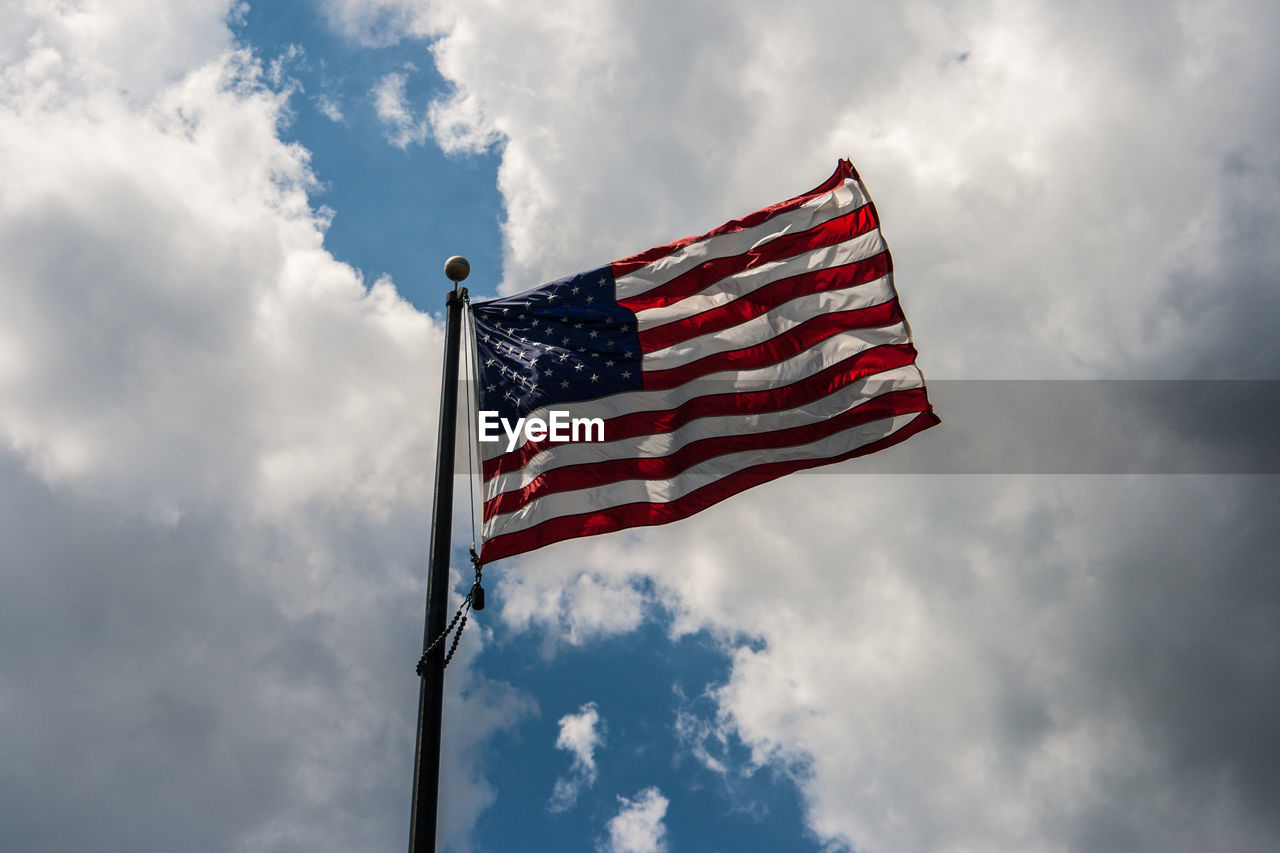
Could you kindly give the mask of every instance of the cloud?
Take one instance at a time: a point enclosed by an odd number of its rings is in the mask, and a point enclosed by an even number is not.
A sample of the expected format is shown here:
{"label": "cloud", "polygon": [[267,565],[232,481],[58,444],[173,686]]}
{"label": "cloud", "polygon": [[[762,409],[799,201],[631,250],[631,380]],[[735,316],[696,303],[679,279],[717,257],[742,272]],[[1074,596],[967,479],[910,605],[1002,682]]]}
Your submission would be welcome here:
{"label": "cloud", "polygon": [[[23,849],[167,849],[195,832],[205,849],[338,850],[402,843],[417,690],[412,670],[420,637],[423,550],[419,527],[429,505],[433,423],[420,401],[436,398],[441,324],[406,303],[387,279],[371,283],[323,249],[326,216],[312,207],[309,154],[277,133],[288,101],[250,54],[229,50],[228,3],[93,3],[27,5],[11,11],[0,44],[0,182],[6,187],[0,213],[0,536],[6,543],[0,582],[0,724],[10,736],[0,751],[0,813],[8,844]],[[477,677],[458,693],[446,743],[473,744],[533,709],[507,686]],[[445,769],[467,801],[442,813],[442,837],[463,838],[492,794],[472,753],[445,752]],[[465,674],[473,658],[462,655],[453,667]]]}
{"label": "cloud", "polygon": [[[233,497],[248,514],[280,512],[341,490],[351,497],[365,487],[369,510],[386,510],[399,494],[421,496],[423,486],[393,472],[400,454],[426,441],[407,425],[393,426],[385,444],[352,445],[347,436],[372,428],[382,406],[399,407],[429,389],[422,379],[398,388],[390,374],[435,356],[440,340],[438,326],[405,303],[385,280],[368,288],[351,268],[335,262],[321,247],[324,222],[307,204],[311,179],[304,150],[279,142],[274,127],[282,101],[257,84],[258,68],[243,54],[234,53],[195,71],[140,113],[102,95],[74,110],[30,110],[9,119],[5,155],[25,166],[7,177],[13,214],[0,234],[9,262],[2,325],[9,348],[6,393],[0,406],[0,433],[48,480],[122,498],[169,516]],[[348,340],[341,354],[323,345],[335,333]],[[376,494],[397,479],[393,492]]]}
{"label": "cloud", "polygon": [[[1263,803],[1274,789],[1270,716],[1280,701],[1267,675],[1278,647],[1268,619],[1279,593],[1261,566],[1278,545],[1266,517],[1280,501],[1273,478],[948,477],[818,475],[800,477],[742,495],[735,506],[708,511],[701,523],[640,534],[596,555],[593,572],[649,570],[682,630],[711,629],[735,649],[730,676],[714,695],[719,709],[712,735],[694,731],[695,743],[736,735],[751,747],[754,762],[787,768],[806,795],[809,823],[822,837],[869,849],[1167,849],[1179,846],[1266,850],[1278,831]],[[750,625],[757,642],[732,640]],[[839,496],[815,505],[812,495]],[[801,543],[787,533],[804,529]]]}
{"label": "cloud", "polygon": [[[851,155],[876,199],[926,376],[950,379],[1275,379],[1280,356],[1267,322],[1277,314],[1275,233],[1280,226],[1280,108],[1276,102],[1278,11],[1261,3],[1086,5],[935,4],[581,3],[492,7],[458,2],[333,1],[355,20],[381,13],[426,38],[452,92],[434,107],[433,133],[446,148],[501,138],[506,250],[504,291],[515,291],[706,228],[818,184],[841,154]],[[809,826],[825,841],[868,849],[1273,849],[1280,831],[1264,803],[1275,797],[1276,638],[1271,627],[1280,592],[1259,567],[1274,564],[1276,484],[1261,477],[859,477],[853,464],[834,474],[797,477],[749,492],[686,523],[553,547],[521,560],[504,623],[568,639],[575,629],[562,586],[584,576],[603,589],[654,588],[678,632],[709,630],[732,652],[732,671],[718,692],[720,734],[741,736],[759,760],[788,768],[805,796]],[[942,419],[999,462],[1000,436],[1068,428],[1042,419],[989,426],[975,405]],[[1133,400],[1125,414],[1101,412],[1099,432],[1166,425],[1164,403]],[[643,621],[649,598],[633,617],[600,623],[615,631]]]}
{"label": "cloud", "polygon": [[[440,328],[401,300],[389,281],[370,285],[323,250],[324,217],[311,208],[306,152],[278,140],[280,102],[222,25],[229,3],[129,3],[12,12],[0,41],[0,253],[0,459],[6,568],[0,616],[3,825],[23,849],[83,849],[108,836],[125,849],[161,849],[194,831],[216,848],[339,849],[397,844],[412,727],[411,633],[386,626],[414,624],[432,430],[418,403],[435,395]],[[1086,5],[574,3],[551,6],[330,0],[332,19],[368,43],[425,37],[453,91],[424,113],[406,101],[407,80],[383,79],[390,132],[463,152],[501,141],[508,291],[704,229],[818,183],[841,154],[852,155],[876,199],[929,377],[1274,377],[1280,358],[1271,328],[1280,203],[1277,11],[1264,3]],[[658,600],[679,632],[710,630],[732,656],[714,723],[796,778],[811,829],[827,842],[873,849],[1276,849],[1276,648],[1274,479],[1250,477],[870,477],[851,474],[792,478],[748,493],[687,523],[559,546],[521,561],[502,597],[504,624],[575,642],[635,628]],[[474,739],[532,711],[529,703],[498,684],[469,694]],[[654,789],[622,804],[619,846],[634,814],[638,849],[655,848],[667,801]],[[448,809],[443,831],[464,840],[476,810]],[[484,778],[450,768],[484,802]],[[125,806],[149,803],[145,825]]]}
{"label": "cloud", "polygon": [[344,120],[344,116],[338,102],[325,95],[319,95],[314,98],[315,107],[330,121],[341,124]]}
{"label": "cloud", "polygon": [[663,853],[666,849],[664,819],[669,802],[656,787],[649,787],[639,792],[633,800],[618,796],[621,807],[619,811],[608,823],[609,839],[598,848],[605,853]]}
{"label": "cloud", "polygon": [[[728,764],[726,730],[732,727],[726,726],[724,720],[709,720],[687,707],[681,707],[677,712],[674,729],[678,741],[683,748],[689,751],[700,764],[722,777],[727,777],[729,770]],[[688,704],[686,698],[677,686],[674,691],[684,706]],[[720,753],[721,757],[714,755],[713,751]],[[710,740],[712,748],[707,748]]]}
{"label": "cloud", "polygon": [[[507,628],[520,631],[535,627],[554,627],[545,635],[550,644],[562,640],[572,645],[580,645],[633,630],[644,620],[651,599],[642,588],[642,576],[583,572],[581,562],[544,560],[538,554],[529,565],[538,566],[536,579],[532,573],[504,573],[498,582],[498,598],[503,602],[499,617]],[[555,645],[546,645],[544,653],[553,653]]]}
{"label": "cloud", "polygon": [[0,59],[5,67],[2,86],[9,104],[62,103],[102,90],[112,91],[137,107],[147,102],[164,88],[180,80],[192,68],[213,60],[231,46],[231,35],[224,23],[236,4],[225,0],[201,0],[171,5],[158,13],[155,5],[137,0],[89,0],[59,9],[50,4],[28,4],[22,11],[10,10],[4,35],[0,37]]}
{"label": "cloud", "polygon": [[[712,1],[669,8],[615,3],[509,8],[400,0],[333,2],[356,16],[380,12],[410,22],[405,32],[430,35],[437,66],[454,90],[433,107],[439,144],[503,139],[500,185],[507,202],[505,289],[517,290],[707,228],[818,183],[841,154],[852,154],[878,203],[917,337],[934,343],[922,356],[929,375],[961,377],[1218,376],[1230,327],[1272,314],[1274,294],[1260,284],[1261,271],[1274,268],[1274,248],[1250,235],[1277,219],[1273,111],[1242,94],[1266,86],[1278,69],[1262,35],[1280,26],[1265,5],[1232,1],[1216,12],[1152,3],[1068,15],[1048,6],[994,9],[982,2],[886,8],[830,2],[783,9]],[[1257,349],[1231,351],[1242,377],[1268,378],[1278,355],[1259,333]],[[1111,33],[1141,31],[1123,42]]]}
{"label": "cloud", "polygon": [[593,701],[582,705],[577,714],[567,714],[559,720],[560,729],[555,747],[569,752],[573,759],[569,776],[557,778],[548,807],[553,812],[565,812],[575,805],[581,788],[593,785],[597,776],[594,753],[603,743],[606,728]]}
{"label": "cloud", "polygon": [[429,130],[427,120],[414,117],[406,100],[406,87],[407,77],[405,73],[394,72],[383,76],[375,86],[372,93],[375,101],[376,114],[386,130],[388,142],[403,150],[412,144],[423,144],[427,138]]}

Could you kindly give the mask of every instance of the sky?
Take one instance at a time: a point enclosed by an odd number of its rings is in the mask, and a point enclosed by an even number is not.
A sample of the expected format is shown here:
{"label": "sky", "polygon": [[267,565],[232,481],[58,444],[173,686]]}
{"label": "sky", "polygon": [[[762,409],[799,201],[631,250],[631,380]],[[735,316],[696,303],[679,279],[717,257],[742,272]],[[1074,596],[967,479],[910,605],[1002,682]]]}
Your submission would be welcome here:
{"label": "sky", "polygon": [[[680,523],[567,542],[486,567],[489,607],[472,617],[446,677],[439,845],[450,851],[1267,851],[1280,849],[1280,460],[1272,446],[1280,417],[1280,100],[1280,9],[1268,2],[907,2],[315,0],[4,0],[0,53],[0,828],[8,850],[354,851],[406,848],[443,336],[444,259],[467,255],[473,298],[509,294],[695,233],[814,187],[850,156],[875,201],[941,426],[879,455],[761,486]],[[467,589],[467,478],[457,477],[454,601]]]}

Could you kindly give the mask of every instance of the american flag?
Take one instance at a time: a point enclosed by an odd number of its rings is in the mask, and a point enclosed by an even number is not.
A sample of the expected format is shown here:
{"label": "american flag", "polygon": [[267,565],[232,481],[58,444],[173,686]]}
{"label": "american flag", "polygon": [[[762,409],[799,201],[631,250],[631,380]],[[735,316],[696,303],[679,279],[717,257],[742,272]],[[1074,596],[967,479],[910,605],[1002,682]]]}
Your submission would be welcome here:
{"label": "american flag", "polygon": [[686,518],[738,492],[790,473],[876,452],[940,422],[930,405],[893,284],[891,258],[880,233],[877,213],[851,163],[842,159],[832,177],[812,191],[743,217],[699,237],[687,238],[523,293],[472,305],[480,407],[510,421],[564,411],[575,418],[603,418],[604,442],[519,439],[510,451],[504,440],[481,444],[485,499],[481,560],[487,563],[559,541]]}

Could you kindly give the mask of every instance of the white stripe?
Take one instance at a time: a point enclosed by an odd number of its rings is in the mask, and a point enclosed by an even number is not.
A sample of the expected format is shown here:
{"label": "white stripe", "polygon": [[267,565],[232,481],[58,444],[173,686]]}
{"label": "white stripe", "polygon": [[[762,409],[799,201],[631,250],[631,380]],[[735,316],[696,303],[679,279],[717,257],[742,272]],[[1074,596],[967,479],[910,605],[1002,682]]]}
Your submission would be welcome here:
{"label": "white stripe", "polygon": [[866,308],[892,301],[896,295],[890,274],[873,281],[839,290],[812,293],[792,300],[730,328],[697,337],[645,354],[642,359],[643,371],[648,372],[679,367],[712,354],[731,351],[765,342],[823,314]]}
{"label": "white stripe", "polygon": [[601,510],[636,502],[667,503],[682,497],[701,487],[753,465],[794,460],[819,459],[841,454],[891,435],[911,422],[919,413],[913,412],[856,426],[812,443],[792,447],[742,451],[719,456],[692,467],[674,478],[658,480],[629,480],[567,492],[549,494],[512,512],[495,517],[485,524],[484,538],[520,531],[557,517]]}
{"label": "white stripe", "polygon": [[616,298],[622,300],[642,294],[709,260],[735,256],[789,233],[800,233],[867,204],[869,200],[859,182],[847,179],[843,185],[830,192],[811,200],[798,208],[778,214],[753,227],[708,238],[691,244],[616,279]]}
{"label": "white stripe", "polygon": [[723,305],[773,282],[820,269],[847,265],[886,251],[885,244],[878,229],[834,245],[814,249],[786,258],[778,260],[717,280],[699,292],[670,305],[636,311],[638,329],[642,331]]}
{"label": "white stripe", "polygon": [[890,391],[923,388],[923,379],[916,365],[910,364],[884,371],[839,388],[834,392],[792,408],[747,415],[737,414],[698,418],[671,432],[641,435],[610,441],[606,433],[606,441],[562,444],[534,457],[524,468],[499,475],[485,484],[485,500],[490,500],[502,493],[522,489],[543,473],[567,466],[632,458],[660,458],[669,456],[691,443],[710,438],[768,432],[807,425],[831,418]]}
{"label": "white stripe", "polygon": [[[570,411],[572,417],[598,417],[606,419],[636,412],[658,412],[672,409],[689,400],[714,393],[738,393],[771,389],[796,382],[854,355],[880,345],[899,345],[911,342],[905,323],[899,322],[888,326],[857,330],[857,334],[836,334],[783,361],[750,370],[727,369],[672,388],[658,390],[622,392],[590,401],[539,407],[527,416],[548,419],[550,409]],[[485,460],[505,454],[506,440],[481,444]],[[522,437],[516,449],[525,443]]]}

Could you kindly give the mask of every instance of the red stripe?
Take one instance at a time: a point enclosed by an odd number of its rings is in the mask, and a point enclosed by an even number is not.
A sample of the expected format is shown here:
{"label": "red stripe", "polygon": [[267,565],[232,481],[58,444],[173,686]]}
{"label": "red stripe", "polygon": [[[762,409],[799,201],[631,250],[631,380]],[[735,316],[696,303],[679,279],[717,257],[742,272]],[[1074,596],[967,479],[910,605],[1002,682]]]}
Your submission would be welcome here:
{"label": "red stripe", "polygon": [[[674,409],[630,413],[605,420],[604,435],[610,440],[620,440],[646,434],[655,434],[673,431],[698,418],[737,414],[762,413],[796,407],[810,400],[819,399],[851,383],[876,374],[913,363],[918,353],[911,344],[877,346],[853,355],[816,373],[787,385],[758,391],[709,394],[688,400]],[[483,465],[483,478],[487,481],[500,474],[522,468],[535,456],[562,442],[544,440],[529,442],[510,452],[485,461]]]}
{"label": "red stripe", "polygon": [[761,315],[793,299],[818,292],[844,289],[879,279],[891,272],[891,261],[887,250],[870,257],[840,266],[822,268],[775,281],[722,305],[639,332],[638,336],[642,353],[654,352],[696,337],[724,330]]}
{"label": "red stripe", "polygon": [[481,561],[488,563],[568,539],[611,532],[632,527],[657,525],[684,519],[742,491],[794,472],[822,466],[873,453],[899,443],[940,422],[931,409],[923,412],[897,432],[859,448],[829,458],[785,461],[762,464],[738,471],[669,503],[635,503],[577,515],[554,518],[528,529],[495,537],[485,542],[481,550]]}
{"label": "red stripe", "polygon": [[658,390],[677,386],[703,375],[728,370],[743,371],[771,365],[789,358],[840,332],[855,329],[887,326],[904,321],[896,298],[888,302],[865,308],[819,315],[775,337],[761,343],[731,351],[711,354],[695,361],[666,370],[646,371],[643,376],[644,390]]}
{"label": "red stripe", "polygon": [[715,457],[748,450],[768,450],[809,444],[850,428],[897,415],[927,410],[928,401],[923,388],[889,391],[834,416],[812,423],[771,431],[710,437],[689,443],[670,455],[659,457],[635,457],[569,465],[544,472],[522,488],[503,493],[486,502],[484,508],[484,521],[515,510],[547,495],[635,479],[655,480],[675,477],[693,466]]}
{"label": "red stripe", "polygon": [[807,193],[765,208],[740,219],[732,221],[700,236],[687,238],[637,254],[615,262],[610,267],[615,278],[635,270],[693,243],[716,236],[753,227],[780,213],[797,208],[814,198],[831,191],[842,184],[847,179],[857,179],[857,175],[850,162],[842,159],[831,177],[818,187]]}
{"label": "red stripe", "polygon": [[777,238],[738,255],[711,259],[662,284],[634,297],[619,300],[618,304],[634,312],[672,304],[701,291],[720,280],[778,259],[794,256],[803,252],[836,244],[872,231],[878,226],[871,205],[865,204],[851,212],[818,225],[806,231]]}

